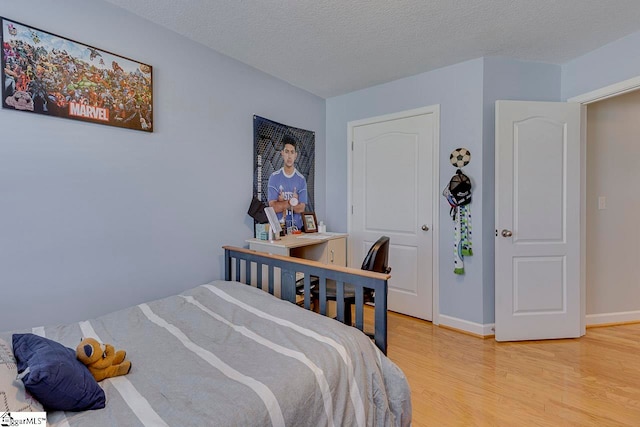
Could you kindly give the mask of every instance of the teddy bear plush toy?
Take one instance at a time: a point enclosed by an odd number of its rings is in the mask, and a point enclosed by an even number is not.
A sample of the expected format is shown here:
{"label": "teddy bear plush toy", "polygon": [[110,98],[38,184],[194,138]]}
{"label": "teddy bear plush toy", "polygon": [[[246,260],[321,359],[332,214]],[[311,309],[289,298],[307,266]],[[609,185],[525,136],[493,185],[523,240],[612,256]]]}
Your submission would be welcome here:
{"label": "teddy bear plush toy", "polygon": [[112,345],[107,344],[103,344],[92,338],[84,338],[76,348],[76,354],[78,359],[87,366],[96,381],[101,381],[107,378],[128,374],[132,366],[130,361],[125,361],[126,352],[122,350],[116,351]]}

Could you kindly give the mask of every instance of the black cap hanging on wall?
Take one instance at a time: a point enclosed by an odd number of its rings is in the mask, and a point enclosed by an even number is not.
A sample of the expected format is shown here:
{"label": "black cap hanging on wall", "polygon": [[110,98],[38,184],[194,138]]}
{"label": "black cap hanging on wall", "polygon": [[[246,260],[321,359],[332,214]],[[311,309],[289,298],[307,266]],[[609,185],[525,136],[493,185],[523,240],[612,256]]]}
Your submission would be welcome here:
{"label": "black cap hanging on wall", "polygon": [[452,200],[456,206],[462,206],[470,203],[471,201],[472,186],[470,178],[463,173],[460,169],[457,169],[456,173],[450,180],[448,187],[449,192]]}
{"label": "black cap hanging on wall", "polygon": [[263,202],[259,200],[254,196],[248,209],[247,214],[253,218],[257,223],[261,224],[268,223],[268,219],[263,209],[267,206]]}

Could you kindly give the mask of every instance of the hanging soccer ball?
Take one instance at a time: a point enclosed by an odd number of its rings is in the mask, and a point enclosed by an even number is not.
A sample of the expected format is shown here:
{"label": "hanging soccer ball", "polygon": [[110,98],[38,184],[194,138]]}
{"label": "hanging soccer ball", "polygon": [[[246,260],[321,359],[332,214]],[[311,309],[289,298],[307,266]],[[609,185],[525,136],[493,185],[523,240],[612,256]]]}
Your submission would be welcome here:
{"label": "hanging soccer ball", "polygon": [[450,161],[453,166],[460,168],[465,166],[469,163],[471,158],[471,154],[469,150],[465,148],[458,148],[453,150],[450,156]]}

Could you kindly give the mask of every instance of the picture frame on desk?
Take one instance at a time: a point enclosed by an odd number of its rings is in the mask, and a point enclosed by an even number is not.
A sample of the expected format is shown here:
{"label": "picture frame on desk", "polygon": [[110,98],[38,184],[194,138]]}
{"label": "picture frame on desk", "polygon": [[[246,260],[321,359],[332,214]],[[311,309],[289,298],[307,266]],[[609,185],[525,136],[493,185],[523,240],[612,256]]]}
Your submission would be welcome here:
{"label": "picture frame on desk", "polygon": [[317,220],[314,212],[302,212],[303,231],[306,233],[313,233],[318,232]]}

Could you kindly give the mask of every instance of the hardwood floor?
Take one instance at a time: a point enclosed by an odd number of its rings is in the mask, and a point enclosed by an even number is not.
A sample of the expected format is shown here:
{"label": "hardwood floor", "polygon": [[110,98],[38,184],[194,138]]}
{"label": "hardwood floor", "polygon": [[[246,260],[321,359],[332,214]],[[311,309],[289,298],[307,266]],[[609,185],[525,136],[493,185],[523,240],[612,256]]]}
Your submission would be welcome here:
{"label": "hardwood floor", "polygon": [[394,313],[389,313],[388,356],[406,373],[412,392],[413,427],[436,426],[640,426],[640,324],[634,324],[588,329],[586,336],[578,339],[499,343],[492,339],[483,339],[435,326],[430,323]]}

